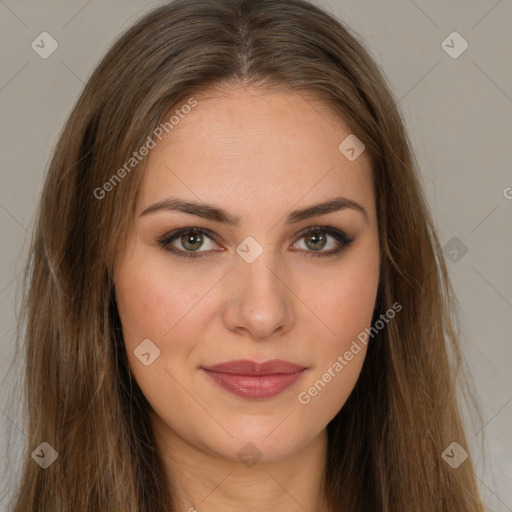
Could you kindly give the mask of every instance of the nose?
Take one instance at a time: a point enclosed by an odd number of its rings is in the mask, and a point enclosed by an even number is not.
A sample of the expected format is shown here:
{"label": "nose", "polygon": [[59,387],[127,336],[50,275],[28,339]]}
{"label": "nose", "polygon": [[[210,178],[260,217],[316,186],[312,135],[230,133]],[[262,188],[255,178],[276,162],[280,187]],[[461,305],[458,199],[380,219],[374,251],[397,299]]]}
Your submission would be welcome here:
{"label": "nose", "polygon": [[290,330],[295,318],[294,294],[287,282],[287,273],[283,263],[268,250],[263,252],[255,261],[249,263],[240,257],[236,257],[233,268],[228,274],[227,288],[229,292],[225,305],[223,320],[226,328],[243,335],[248,333],[256,340],[261,340],[269,339],[275,333],[279,331],[281,336]]}

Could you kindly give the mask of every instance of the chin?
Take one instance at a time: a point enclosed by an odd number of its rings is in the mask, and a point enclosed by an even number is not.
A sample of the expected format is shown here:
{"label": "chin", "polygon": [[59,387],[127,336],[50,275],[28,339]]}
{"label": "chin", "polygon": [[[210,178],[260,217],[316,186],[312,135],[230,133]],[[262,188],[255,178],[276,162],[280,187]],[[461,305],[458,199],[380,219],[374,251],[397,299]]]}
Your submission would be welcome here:
{"label": "chin", "polygon": [[205,433],[201,436],[208,450],[229,460],[243,463],[249,467],[254,461],[271,463],[280,461],[292,455],[309,442],[315,435],[308,436],[306,432],[298,432],[294,430],[296,425],[288,424],[282,419],[286,418],[286,414],[277,419],[273,418],[267,421],[256,418],[246,418],[241,423],[233,424],[225,423],[226,429],[233,437],[227,434],[213,439],[209,433]]}

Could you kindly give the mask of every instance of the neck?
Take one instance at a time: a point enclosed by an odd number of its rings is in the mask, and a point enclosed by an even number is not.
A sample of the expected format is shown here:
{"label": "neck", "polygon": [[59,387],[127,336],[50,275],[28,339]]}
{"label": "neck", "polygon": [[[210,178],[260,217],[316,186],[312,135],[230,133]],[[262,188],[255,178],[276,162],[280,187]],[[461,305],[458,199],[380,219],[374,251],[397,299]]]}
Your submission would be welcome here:
{"label": "neck", "polygon": [[205,510],[209,512],[239,512],[242,503],[244,512],[266,512],[270,509],[274,512],[329,512],[325,501],[324,472],[327,448],[327,433],[325,429],[314,439],[284,459],[273,461],[260,461],[252,465],[243,463],[237,459],[232,460],[200,449],[180,437],[158,419],[154,418],[155,434],[160,452],[163,458],[173,495],[175,510],[186,512],[199,512]]}

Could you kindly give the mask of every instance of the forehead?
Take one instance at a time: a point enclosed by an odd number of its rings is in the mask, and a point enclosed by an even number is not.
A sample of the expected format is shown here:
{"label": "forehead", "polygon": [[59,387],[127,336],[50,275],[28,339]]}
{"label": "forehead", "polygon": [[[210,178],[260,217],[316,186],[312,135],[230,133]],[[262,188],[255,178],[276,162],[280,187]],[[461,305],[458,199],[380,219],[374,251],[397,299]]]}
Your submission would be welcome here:
{"label": "forehead", "polygon": [[[351,162],[340,151],[339,146],[351,133],[345,123],[311,95],[294,91],[278,92],[247,87],[211,91],[193,96],[198,104],[187,114],[181,113],[179,122],[158,141],[148,156],[141,183],[139,212],[151,202],[160,200],[170,195],[199,199],[209,202],[236,204],[247,207],[257,206],[263,208],[269,201],[295,204],[304,197],[305,204],[340,193],[365,204],[371,214],[374,199],[370,161],[365,152]],[[169,115],[180,109],[178,104]]]}

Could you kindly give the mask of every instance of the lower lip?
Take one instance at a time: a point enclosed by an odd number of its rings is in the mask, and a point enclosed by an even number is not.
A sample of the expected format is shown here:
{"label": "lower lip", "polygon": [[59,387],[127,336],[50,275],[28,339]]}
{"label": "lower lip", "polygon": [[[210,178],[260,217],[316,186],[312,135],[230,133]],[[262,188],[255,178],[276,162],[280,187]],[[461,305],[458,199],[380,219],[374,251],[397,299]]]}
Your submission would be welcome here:
{"label": "lower lip", "polygon": [[235,395],[249,399],[262,399],[274,397],[281,393],[294,384],[304,373],[305,369],[300,371],[288,374],[283,374],[256,376],[238,375],[211,371],[202,369],[204,372],[221,387]]}

